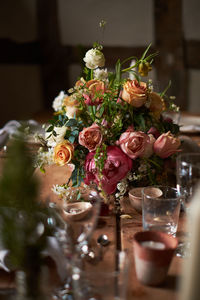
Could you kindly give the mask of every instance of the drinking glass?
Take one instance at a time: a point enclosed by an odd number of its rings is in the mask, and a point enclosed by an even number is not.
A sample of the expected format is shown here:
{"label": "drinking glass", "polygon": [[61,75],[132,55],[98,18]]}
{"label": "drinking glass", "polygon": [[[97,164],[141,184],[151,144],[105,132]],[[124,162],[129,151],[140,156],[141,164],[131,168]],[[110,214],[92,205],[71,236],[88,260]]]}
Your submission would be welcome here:
{"label": "drinking glass", "polygon": [[[188,216],[190,212],[190,205],[195,191],[198,184],[200,180],[200,153],[183,153],[178,155],[176,162],[176,170],[177,188],[182,196],[182,206],[183,210],[186,214],[186,221],[188,222],[189,219]],[[177,250],[177,256],[184,257],[188,257],[190,254],[190,250],[189,231],[184,236],[180,241]]]}
{"label": "drinking glass", "polygon": [[158,186],[154,187],[145,187],[142,191],[142,208],[143,226],[144,230],[155,230],[162,231],[175,236],[177,231],[180,209],[180,199],[181,197],[178,190],[176,188],[167,186]]}
{"label": "drinking glass", "polygon": [[72,283],[71,279],[72,273],[74,266],[78,266],[82,270],[82,263],[81,258],[82,254],[82,247],[88,243],[96,226],[97,221],[98,219],[101,202],[102,200],[97,190],[93,187],[80,187],[78,188],[69,188],[69,192],[67,196],[57,201],[57,203],[53,202],[50,202],[50,206],[54,211],[56,215],[57,225],[56,233],[56,237],[62,249],[66,259],[65,263],[66,265],[66,277],[62,286],[56,290],[53,299],[68,299],[68,298],[72,291]]}
{"label": "drinking glass", "polygon": [[177,188],[182,195],[183,197],[182,205],[184,210],[186,213],[189,209],[190,203],[194,194],[194,193],[196,186],[200,180],[200,153],[182,153],[184,154],[179,154],[176,161],[176,172],[177,184]]}
{"label": "drinking glass", "polygon": [[89,299],[98,300],[102,299],[107,300],[113,299],[114,300],[125,300],[127,291],[128,280],[129,262],[128,254],[124,251],[117,252],[113,252],[113,257],[107,261],[101,260],[98,266],[98,270],[95,268],[87,268],[81,271],[79,268],[75,268],[72,277],[74,289],[74,300],[84,300]]}

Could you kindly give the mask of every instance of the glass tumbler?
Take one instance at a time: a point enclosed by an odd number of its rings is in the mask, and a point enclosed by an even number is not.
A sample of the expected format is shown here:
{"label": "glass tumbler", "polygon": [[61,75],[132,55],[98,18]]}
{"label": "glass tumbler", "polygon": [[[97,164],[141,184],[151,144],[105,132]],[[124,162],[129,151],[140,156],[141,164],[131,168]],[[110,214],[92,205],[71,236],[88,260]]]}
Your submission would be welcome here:
{"label": "glass tumbler", "polygon": [[180,202],[181,196],[179,192],[176,188],[167,186],[158,186],[154,187],[145,187],[142,191],[142,207],[143,229],[146,230],[153,230],[162,231],[175,236],[177,231],[180,209]]}

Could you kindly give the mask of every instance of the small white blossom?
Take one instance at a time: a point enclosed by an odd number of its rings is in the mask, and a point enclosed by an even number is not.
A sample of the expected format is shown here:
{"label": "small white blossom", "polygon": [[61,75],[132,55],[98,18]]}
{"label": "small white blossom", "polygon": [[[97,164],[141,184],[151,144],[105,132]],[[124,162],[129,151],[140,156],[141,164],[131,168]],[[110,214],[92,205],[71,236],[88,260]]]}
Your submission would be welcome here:
{"label": "small white blossom", "polygon": [[62,110],[63,102],[63,101],[67,95],[67,94],[64,93],[64,91],[61,91],[58,96],[54,99],[52,106],[55,111],[59,111]]}
{"label": "small white blossom", "polygon": [[67,187],[65,185],[61,185],[55,184],[57,185],[53,185],[52,190],[55,194],[60,196],[61,197],[67,196],[69,192]]}
{"label": "small white blossom", "polygon": [[87,51],[85,57],[83,59],[86,64],[86,67],[90,69],[95,69],[99,67],[103,67],[105,63],[105,59],[103,54],[100,50],[96,49],[91,49]]}
{"label": "small white blossom", "polygon": [[94,79],[102,80],[103,81],[107,81],[108,77],[108,74],[107,69],[100,69],[98,68],[94,70]]}
{"label": "small white blossom", "polygon": [[35,164],[35,166],[40,168],[46,165],[50,165],[53,164],[53,149],[51,148],[48,149],[48,151],[44,151],[41,149],[43,148],[39,149],[36,159]]}
{"label": "small white blossom", "polygon": [[64,137],[66,133],[67,127],[65,126],[61,126],[63,127],[54,127],[54,131],[56,132],[56,136],[55,137],[52,133],[51,136],[49,132],[47,132],[45,133],[45,137],[47,140],[47,146],[51,147],[55,147],[58,143],[60,143],[64,141]]}

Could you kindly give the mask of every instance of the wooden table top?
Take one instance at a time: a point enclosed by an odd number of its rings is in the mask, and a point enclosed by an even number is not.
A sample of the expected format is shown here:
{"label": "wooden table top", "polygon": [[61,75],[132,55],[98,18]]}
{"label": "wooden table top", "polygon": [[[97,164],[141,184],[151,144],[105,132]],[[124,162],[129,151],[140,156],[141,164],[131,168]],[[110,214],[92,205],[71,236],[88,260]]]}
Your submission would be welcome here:
{"label": "wooden table top", "polygon": [[[159,299],[166,300],[177,300],[179,297],[179,283],[181,276],[181,271],[184,259],[174,256],[170,267],[166,281],[162,286],[154,287],[145,286],[138,282],[137,277],[136,279],[133,251],[133,235],[138,231],[142,231],[142,215],[137,212],[131,205],[127,197],[121,204],[124,214],[128,214],[132,218],[122,218],[110,211],[109,215],[100,218],[96,229],[93,236],[94,242],[101,233],[106,233],[111,243],[106,248],[104,252],[104,261],[105,269],[113,260],[113,254],[116,249],[128,250],[130,259],[130,268],[128,288],[127,296],[127,300],[155,300]],[[38,172],[42,183],[41,194],[41,198],[46,198],[50,197],[56,200],[56,197],[51,190],[52,185],[57,183],[60,184],[64,183],[69,174],[65,168],[54,166],[50,166],[45,174]],[[7,273],[0,269],[0,299],[7,299],[1,296],[1,292],[5,287],[13,288],[14,284],[14,273]],[[185,222],[184,217],[181,213],[180,217],[177,237],[181,238],[184,232],[184,226]],[[191,139],[195,141],[200,145],[200,135],[196,134],[190,134]],[[56,168],[59,168],[59,172],[56,172]],[[98,270],[98,264],[94,267]],[[55,167],[55,170],[51,169]]]}

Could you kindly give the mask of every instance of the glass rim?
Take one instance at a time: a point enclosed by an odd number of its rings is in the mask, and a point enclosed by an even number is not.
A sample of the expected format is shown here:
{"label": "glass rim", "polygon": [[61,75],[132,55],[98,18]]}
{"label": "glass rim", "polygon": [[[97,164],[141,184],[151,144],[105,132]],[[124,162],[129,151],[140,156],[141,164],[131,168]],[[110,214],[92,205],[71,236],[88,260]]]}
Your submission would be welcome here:
{"label": "glass rim", "polygon": [[[153,186],[147,186],[142,189],[142,196],[144,196],[149,199],[152,199],[166,201],[174,201],[172,200],[176,201],[179,200],[179,202],[182,198],[182,196],[177,187],[174,187],[162,185],[157,185]],[[147,195],[149,194],[145,193],[145,189],[147,189],[148,188],[157,188],[161,190],[162,192],[162,189],[167,189],[172,191],[176,193],[176,195],[168,197],[168,198],[163,197],[163,194],[160,194],[162,195],[155,197],[157,196]]]}

